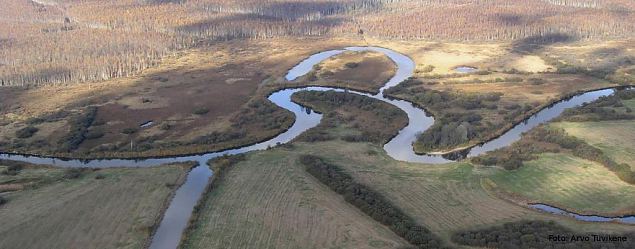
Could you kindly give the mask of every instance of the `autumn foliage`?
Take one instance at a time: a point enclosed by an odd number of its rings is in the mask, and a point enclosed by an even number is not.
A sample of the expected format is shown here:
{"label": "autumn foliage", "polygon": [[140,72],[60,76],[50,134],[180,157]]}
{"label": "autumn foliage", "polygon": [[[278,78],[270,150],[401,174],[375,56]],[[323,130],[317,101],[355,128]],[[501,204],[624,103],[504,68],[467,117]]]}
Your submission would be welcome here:
{"label": "autumn foliage", "polygon": [[512,40],[555,33],[563,33],[581,39],[625,38],[635,34],[635,4],[628,0],[530,0],[526,1],[504,0],[477,1],[473,0],[266,0],[124,0],[110,1],[88,0],[8,0],[3,3],[0,15],[0,86],[68,84],[129,76],[159,63],[160,58],[186,48],[218,40],[239,39],[264,39],[281,36],[361,35],[384,38],[452,40]]}

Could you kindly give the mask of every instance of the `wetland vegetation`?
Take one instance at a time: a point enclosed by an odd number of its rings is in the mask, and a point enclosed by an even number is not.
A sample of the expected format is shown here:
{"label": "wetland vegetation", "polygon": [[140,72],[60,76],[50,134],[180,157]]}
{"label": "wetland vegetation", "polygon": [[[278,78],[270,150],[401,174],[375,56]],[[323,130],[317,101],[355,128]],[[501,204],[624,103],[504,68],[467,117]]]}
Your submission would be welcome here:
{"label": "wetland vegetation", "polygon": [[[588,91],[635,84],[635,4],[622,0],[437,1],[349,0],[319,1],[288,0],[246,1],[195,0],[189,1],[113,1],[9,0],[0,11],[0,157],[24,161],[0,160],[0,248],[148,248],[292,248],[564,248],[633,248],[633,226],[617,222],[587,222],[530,208],[532,203],[542,203],[584,215],[622,216],[635,214],[635,113],[635,91],[626,89],[565,111],[559,118],[529,130],[515,143],[467,160],[451,161],[446,152],[463,155],[466,149],[499,137],[534,114],[563,99]],[[307,74],[291,79],[284,76],[293,66],[321,51],[338,53],[308,68]],[[627,241],[602,242],[554,241],[554,233],[566,238],[627,237]],[[371,50],[358,51],[348,46],[369,46]],[[58,158],[86,159],[65,161]]]}

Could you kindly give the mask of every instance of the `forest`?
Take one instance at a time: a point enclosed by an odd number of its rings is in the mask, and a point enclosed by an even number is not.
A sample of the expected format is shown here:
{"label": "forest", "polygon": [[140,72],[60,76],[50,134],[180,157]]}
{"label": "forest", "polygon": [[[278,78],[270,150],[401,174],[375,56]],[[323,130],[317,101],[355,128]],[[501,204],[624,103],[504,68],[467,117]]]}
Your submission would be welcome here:
{"label": "forest", "polygon": [[520,2],[512,0],[475,1],[471,0],[336,0],[332,1],[278,0],[257,1],[253,0],[230,1],[212,0],[166,1],[144,0],[97,1],[59,0],[35,1],[9,0],[0,9],[0,66],[0,86],[31,86],[82,83],[134,75],[144,69],[158,64],[162,58],[193,47],[209,45],[216,41],[239,39],[265,39],[284,36],[307,37],[321,37],[340,36],[461,41],[517,40],[529,37],[539,37],[563,33],[580,40],[593,40],[611,38],[631,38],[635,30],[635,3],[627,0],[535,0]]}

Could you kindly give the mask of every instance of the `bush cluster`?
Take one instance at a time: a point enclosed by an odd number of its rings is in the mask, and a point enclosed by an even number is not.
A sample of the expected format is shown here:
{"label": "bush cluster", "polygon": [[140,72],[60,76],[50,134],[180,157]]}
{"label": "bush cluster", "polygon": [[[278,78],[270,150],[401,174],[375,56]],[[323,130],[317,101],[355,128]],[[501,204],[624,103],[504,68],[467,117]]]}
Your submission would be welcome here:
{"label": "bush cluster", "polygon": [[617,175],[622,180],[631,184],[635,184],[635,172],[632,171],[630,166],[626,164],[619,164],[613,160],[599,149],[588,144],[582,140],[572,136],[567,135],[565,131],[561,129],[541,129],[536,129],[533,135],[536,140],[560,145],[562,148],[570,150],[575,156],[602,164]]}
{"label": "bush cluster", "polygon": [[[457,244],[476,247],[509,249],[524,248],[590,248],[635,248],[635,240],[631,239],[635,237],[635,233],[616,235],[613,236],[624,236],[629,239],[625,242],[592,242],[571,240],[572,236],[588,236],[591,234],[583,234],[574,232],[551,221],[518,221],[482,229],[462,231],[453,234],[452,239]],[[552,239],[557,235],[564,236],[566,241],[557,242]],[[607,235],[605,234],[596,234],[599,235]],[[553,236],[551,241],[550,236]]]}
{"label": "bush cluster", "polygon": [[86,139],[86,134],[89,128],[95,120],[97,113],[97,108],[91,106],[86,109],[84,113],[72,118],[73,119],[69,120],[70,132],[58,141],[59,147],[59,151],[68,152],[77,149],[82,142]]}
{"label": "bush cluster", "polygon": [[240,131],[235,131],[219,132],[215,131],[207,135],[202,136],[195,139],[193,143],[200,144],[212,144],[224,142],[236,139],[238,139],[246,137],[247,133],[243,130],[238,130]]}
{"label": "bush cluster", "polygon": [[248,104],[248,108],[243,108],[238,115],[234,116],[231,120],[236,128],[243,128],[250,124],[258,124],[263,129],[269,130],[274,129],[278,129],[282,127],[282,124],[289,123],[289,115],[284,115],[276,105],[265,99],[257,99],[252,101]]}
{"label": "bush cluster", "polygon": [[[336,113],[336,109],[347,108],[354,108],[372,114],[373,119],[376,118],[381,123],[389,122],[401,118],[405,118],[405,114],[400,110],[381,101],[376,100],[372,98],[344,92],[328,91],[301,91],[292,95],[292,100],[320,111],[326,112],[324,121],[320,124],[320,128],[327,128],[334,127],[336,123],[342,122],[353,123],[353,127],[362,131],[362,135],[348,135],[343,137],[344,140],[351,142],[373,142],[380,143],[384,142],[395,135],[399,129],[387,129],[385,125],[378,127],[370,125],[365,125],[355,121],[356,117],[352,116],[346,119]],[[301,136],[303,141],[322,141],[334,139],[335,138],[323,131],[313,129]]]}
{"label": "bush cluster", "polygon": [[444,247],[440,239],[426,228],[417,224],[414,220],[392,204],[382,196],[364,185],[355,182],[351,177],[336,166],[325,162],[321,158],[310,155],[304,155],[300,157],[300,162],[305,165],[308,172],[337,193],[344,196],[346,201],[352,204],[374,219],[389,227],[392,231],[418,248],[440,248]]}
{"label": "bush cluster", "polygon": [[245,154],[238,154],[236,155],[224,155],[220,157],[212,159],[207,162],[207,164],[213,167],[214,173],[214,179],[218,179],[222,177],[226,171],[228,169],[239,162],[246,160],[246,158]]}
{"label": "bush cluster", "polygon": [[591,121],[622,120],[630,120],[635,119],[635,114],[631,113],[634,111],[630,108],[625,106],[622,100],[629,100],[635,98],[635,91],[631,90],[619,90],[613,95],[601,97],[597,100],[593,102],[585,104],[580,107],[566,110],[562,115],[561,119],[563,120],[576,122]]}
{"label": "bush cluster", "polygon": [[83,168],[69,168],[65,170],[64,171],[63,179],[75,179],[79,178],[85,173],[87,169]]}
{"label": "bush cluster", "polygon": [[133,127],[130,127],[122,129],[121,133],[123,134],[127,134],[128,135],[136,133],[138,129]]}
{"label": "bush cluster", "polygon": [[203,115],[208,113],[209,111],[209,109],[204,107],[198,107],[200,108],[195,108],[192,112],[193,114],[198,115]]}
{"label": "bush cluster", "polygon": [[[454,147],[466,143],[471,140],[482,138],[484,135],[497,129],[496,125],[486,122],[482,122],[482,116],[474,111],[479,109],[496,110],[499,108],[499,102],[503,93],[496,92],[481,94],[464,94],[445,92],[423,88],[423,82],[415,78],[410,78],[394,87],[385,91],[386,95],[399,96],[405,98],[421,106],[425,106],[431,110],[444,110],[435,114],[435,124],[419,136],[416,144],[425,150]],[[522,108],[515,111],[522,112]]]}
{"label": "bush cluster", "polygon": [[635,173],[628,164],[619,164],[613,160],[599,149],[592,146],[580,139],[569,135],[562,129],[548,128],[544,126],[540,126],[523,135],[523,139],[505,148],[494,151],[478,157],[473,158],[472,162],[483,165],[498,165],[510,170],[518,168],[522,166],[522,162],[532,160],[536,158],[536,154],[548,152],[559,152],[563,150],[569,151],[574,155],[581,158],[599,163],[613,172],[622,180],[631,184],[635,184]]}
{"label": "bush cluster", "polygon": [[19,174],[19,173],[23,168],[23,163],[18,162],[14,161],[10,161],[0,160],[0,164],[8,166],[6,170],[2,171],[1,173],[5,175],[11,175],[11,176]]}
{"label": "bush cluster", "polygon": [[17,130],[15,134],[16,134],[16,137],[21,139],[28,138],[32,137],[35,133],[39,131],[39,129],[35,127],[31,126],[27,126],[27,127]]}
{"label": "bush cluster", "polygon": [[354,69],[352,68],[357,68],[359,65],[359,63],[355,62],[349,62],[345,64],[345,67],[347,68]]}

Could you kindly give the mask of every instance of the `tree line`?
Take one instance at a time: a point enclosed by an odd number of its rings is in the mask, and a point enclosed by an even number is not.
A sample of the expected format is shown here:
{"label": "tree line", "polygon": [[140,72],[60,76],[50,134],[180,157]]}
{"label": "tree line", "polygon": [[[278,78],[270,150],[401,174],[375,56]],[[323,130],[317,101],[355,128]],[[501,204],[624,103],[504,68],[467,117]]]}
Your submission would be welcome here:
{"label": "tree line", "polygon": [[474,163],[488,166],[495,165],[502,166],[506,169],[511,170],[516,169],[523,166],[523,162],[536,159],[538,154],[548,152],[556,153],[561,152],[568,152],[578,157],[591,161],[597,162],[616,174],[623,181],[631,184],[635,184],[635,173],[628,164],[616,162],[601,150],[592,146],[580,139],[569,135],[563,129],[549,128],[543,125],[535,128],[523,135],[521,140],[505,148],[494,151],[478,157],[471,159]]}
{"label": "tree line", "polygon": [[318,157],[310,155],[302,155],[298,161],[305,166],[307,171],[338,194],[343,195],[346,201],[352,204],[377,221],[387,226],[398,235],[416,247],[429,249],[438,248],[448,248],[443,243],[440,238],[423,226],[417,224],[415,220],[393,205],[384,197],[366,186],[356,182],[353,178],[337,166],[326,162],[322,159]]}
{"label": "tree line", "polygon": [[[489,227],[480,229],[459,231],[452,235],[452,241],[458,244],[468,246],[507,249],[526,248],[551,248],[555,249],[576,248],[605,249],[603,248],[635,248],[635,233],[631,232],[622,234],[588,233],[575,232],[552,221],[534,221],[522,220],[524,221],[509,222],[502,225]],[[593,235],[600,236],[605,236],[610,235],[615,236],[626,237],[627,241],[611,241],[595,242],[591,236],[589,241],[584,241],[580,238]],[[555,241],[554,236],[562,236],[564,241]]]}

